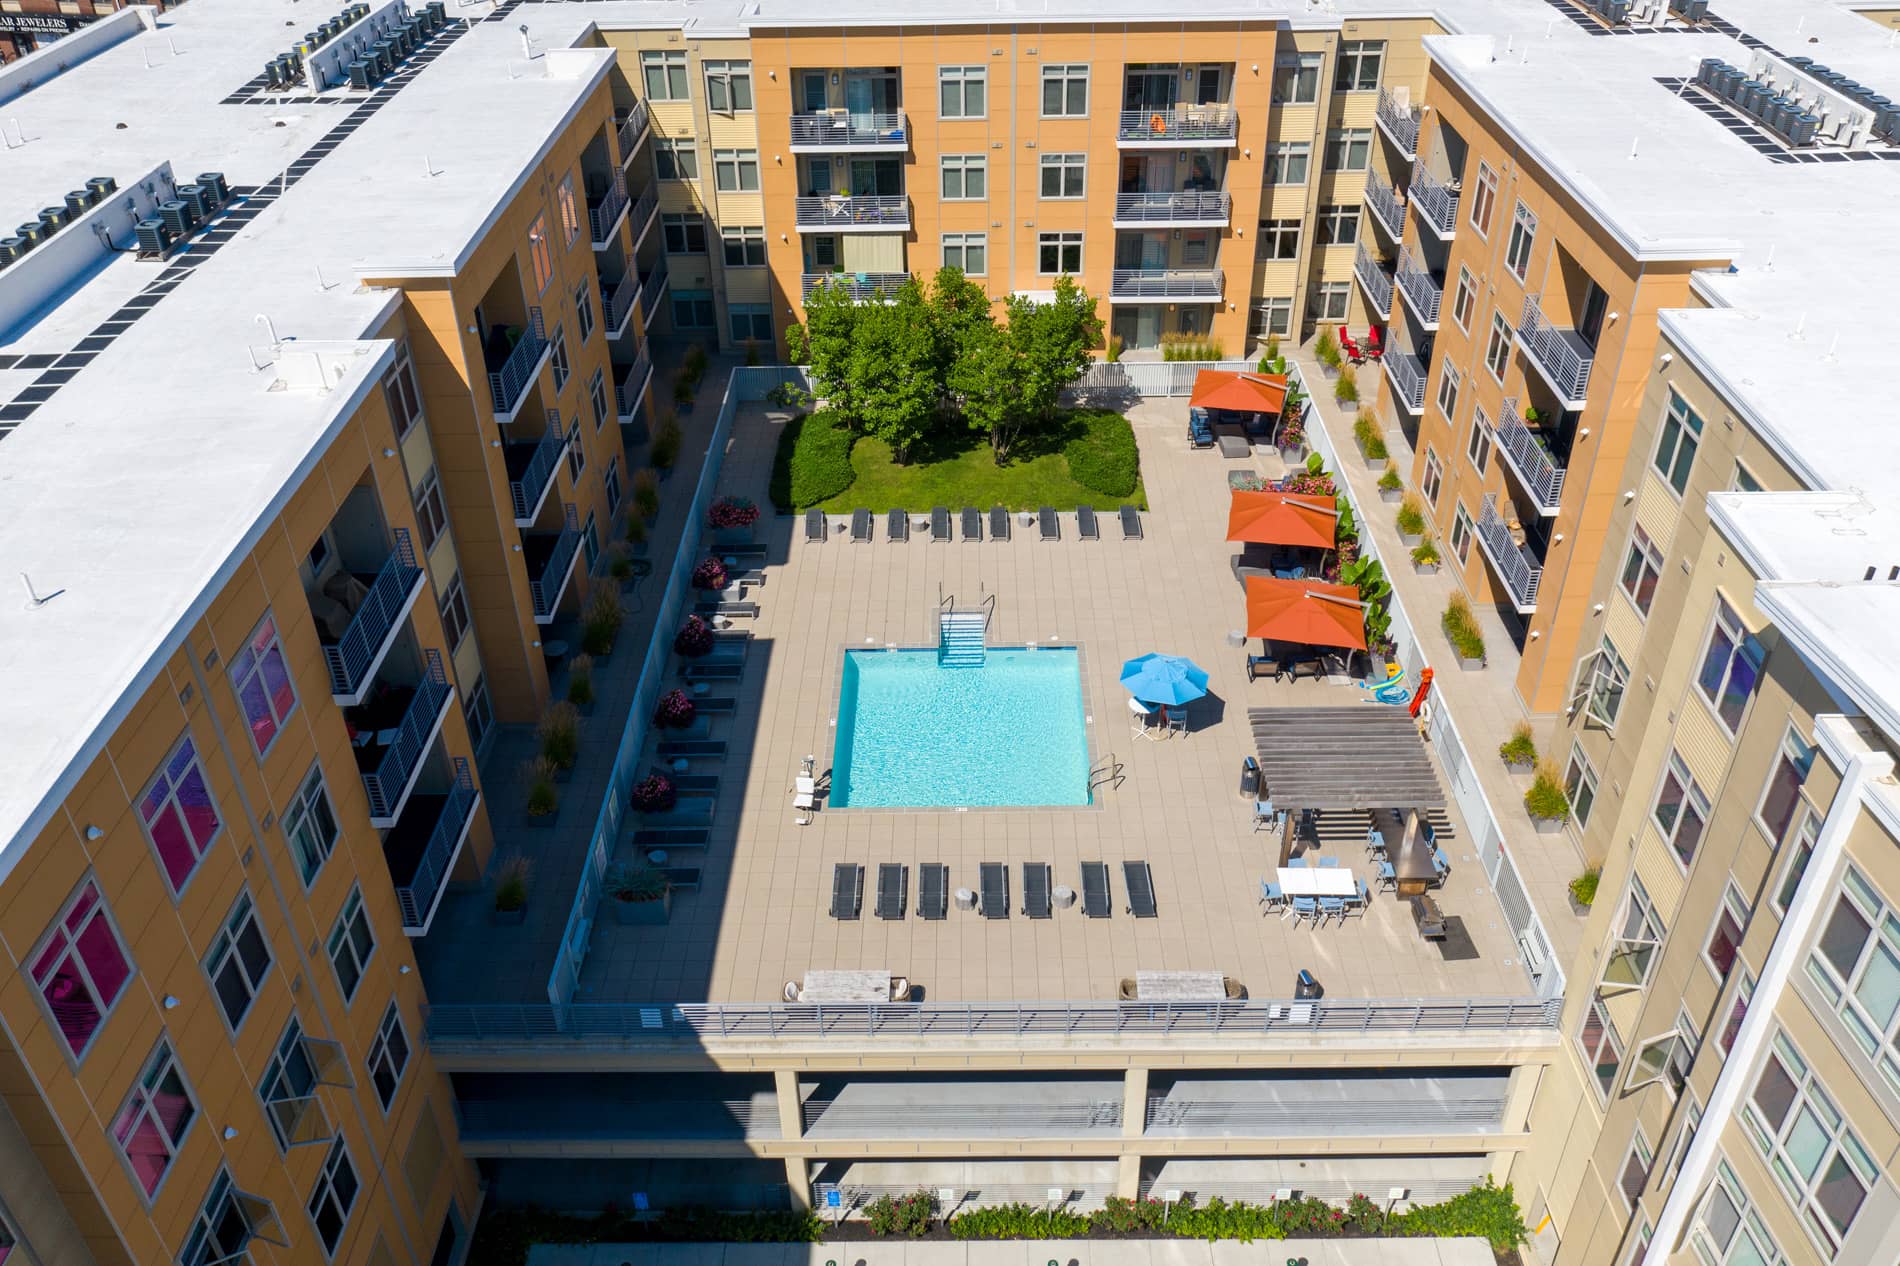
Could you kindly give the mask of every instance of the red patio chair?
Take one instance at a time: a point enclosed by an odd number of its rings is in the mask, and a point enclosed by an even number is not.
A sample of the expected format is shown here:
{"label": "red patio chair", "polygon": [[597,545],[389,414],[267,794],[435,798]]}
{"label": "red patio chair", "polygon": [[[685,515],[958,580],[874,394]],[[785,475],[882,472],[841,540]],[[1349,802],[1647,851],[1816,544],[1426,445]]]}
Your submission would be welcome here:
{"label": "red patio chair", "polygon": [[1365,347],[1365,356],[1371,359],[1380,359],[1383,349],[1381,344],[1379,331],[1377,327],[1369,327]]}
{"label": "red patio chair", "polygon": [[1357,343],[1353,340],[1345,327],[1341,325],[1338,338],[1341,349],[1353,364],[1362,364],[1365,358],[1363,353]]}

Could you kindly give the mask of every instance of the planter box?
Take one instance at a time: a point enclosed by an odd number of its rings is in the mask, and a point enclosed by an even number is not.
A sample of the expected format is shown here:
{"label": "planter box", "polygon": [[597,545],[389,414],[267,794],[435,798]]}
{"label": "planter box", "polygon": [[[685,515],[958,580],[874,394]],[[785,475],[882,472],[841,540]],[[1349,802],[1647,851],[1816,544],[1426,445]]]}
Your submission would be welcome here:
{"label": "planter box", "polygon": [[1368,453],[1363,445],[1355,441],[1355,445],[1359,451],[1367,469],[1382,472],[1390,459],[1389,454],[1375,457]]}
{"label": "planter box", "polygon": [[526,826],[532,829],[550,829],[556,826],[560,815],[558,806],[556,811],[552,813],[541,815],[524,814],[524,821]]}
{"label": "planter box", "polygon": [[719,547],[725,547],[750,544],[754,540],[753,528],[749,527],[729,528],[715,528],[715,539]]}
{"label": "planter box", "polygon": [[1480,671],[1484,669],[1487,661],[1484,657],[1469,658],[1458,655],[1457,659],[1460,669],[1464,671]]}
{"label": "planter box", "polygon": [[1423,534],[1413,534],[1400,531],[1399,536],[1402,547],[1409,551],[1423,543]]}
{"label": "planter box", "polygon": [[635,902],[609,898],[607,903],[612,906],[615,920],[620,925],[661,925],[668,922],[671,894],[669,889],[659,900]]}
{"label": "planter box", "polygon": [[491,908],[490,919],[492,924],[500,926],[516,926],[525,924],[526,908],[525,905],[514,910],[505,911]]}
{"label": "planter box", "polygon": [[556,785],[568,784],[572,777],[573,771],[572,767],[562,768],[556,766],[553,776],[553,780]]}
{"label": "planter box", "polygon": [[1395,504],[1403,501],[1404,489],[1388,489],[1380,488],[1379,493],[1381,501],[1390,504]]}
{"label": "planter box", "polygon": [[1293,445],[1282,445],[1279,449],[1282,459],[1288,466],[1303,465],[1308,454],[1308,450],[1305,443]]}
{"label": "planter box", "polygon": [[1573,896],[1568,898],[1570,907],[1575,915],[1580,918],[1586,918],[1588,917],[1592,907],[1578,902]]}
{"label": "planter box", "polygon": [[1533,815],[1531,820],[1537,833],[1542,834],[1553,834],[1561,832],[1565,827],[1566,818],[1546,818]]}
{"label": "planter box", "polygon": [[1422,563],[1414,561],[1413,566],[1416,575],[1427,576],[1438,574],[1440,568],[1440,563]]}
{"label": "planter box", "polygon": [[1514,774],[1523,774],[1531,772],[1534,768],[1534,761],[1520,761],[1504,760],[1504,764],[1507,770]]}

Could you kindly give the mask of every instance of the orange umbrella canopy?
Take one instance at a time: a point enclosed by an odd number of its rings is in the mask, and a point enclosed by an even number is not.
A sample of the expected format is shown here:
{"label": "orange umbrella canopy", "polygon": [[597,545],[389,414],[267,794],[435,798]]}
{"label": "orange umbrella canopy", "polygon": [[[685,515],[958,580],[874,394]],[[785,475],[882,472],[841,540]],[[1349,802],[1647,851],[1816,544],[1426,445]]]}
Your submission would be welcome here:
{"label": "orange umbrella canopy", "polygon": [[1335,508],[1324,500],[1274,492],[1234,490],[1231,494],[1227,541],[1236,542],[1297,546],[1329,550],[1335,546],[1337,516]]}
{"label": "orange umbrella canopy", "polygon": [[1360,595],[1356,586],[1303,580],[1287,580],[1249,575],[1246,579],[1247,636],[1289,643],[1363,650],[1367,648],[1363,609],[1355,605]]}
{"label": "orange umbrella canopy", "polygon": [[1282,410],[1287,392],[1287,379],[1283,376],[1231,371],[1201,370],[1197,375],[1189,403],[1193,407],[1243,412],[1279,414]]}

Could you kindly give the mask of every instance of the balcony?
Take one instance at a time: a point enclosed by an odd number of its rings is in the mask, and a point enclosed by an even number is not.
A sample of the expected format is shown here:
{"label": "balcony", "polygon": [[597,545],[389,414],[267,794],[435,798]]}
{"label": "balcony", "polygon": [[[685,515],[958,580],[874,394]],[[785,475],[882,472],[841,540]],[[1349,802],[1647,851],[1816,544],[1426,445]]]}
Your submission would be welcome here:
{"label": "balcony", "polygon": [[881,301],[890,299],[909,277],[907,273],[864,273],[825,272],[801,274],[802,301],[808,301],[816,288],[821,285],[841,286],[852,301]]}
{"label": "balcony", "polygon": [[1428,367],[1422,359],[1412,352],[1390,348],[1381,356],[1380,361],[1394,390],[1394,400],[1413,417],[1422,415],[1425,397],[1425,390]]}
{"label": "balcony", "polygon": [[426,936],[449,874],[469,833],[480,798],[466,760],[458,757],[453,762],[455,774],[447,791],[414,791],[394,826],[383,838],[383,851],[399,903],[405,936]]}
{"label": "balcony", "polygon": [[1230,147],[1237,141],[1237,113],[1232,105],[1202,104],[1120,111],[1117,139],[1119,148],[1178,148],[1182,146],[1217,144]]}
{"label": "balcony", "polygon": [[1519,613],[1527,615],[1535,611],[1543,566],[1525,546],[1516,541],[1509,526],[1497,508],[1495,493],[1485,499],[1477,525],[1477,535],[1481,549],[1491,564]]}
{"label": "balcony", "polygon": [[621,221],[626,217],[629,207],[629,199],[623,173],[615,172],[607,188],[602,192],[588,195],[588,218],[593,249],[597,251],[605,250],[614,240]]}
{"label": "balcony", "polygon": [[1391,274],[1385,268],[1366,248],[1362,239],[1356,250],[1354,270],[1354,276],[1364,291],[1370,308],[1384,316],[1389,316],[1393,299],[1393,282]]}
{"label": "balcony", "polygon": [[1516,332],[1519,345],[1530,362],[1558,396],[1564,408],[1577,411],[1585,407],[1595,349],[1573,330],[1550,325],[1542,314],[1539,294],[1526,297]]}
{"label": "balcony", "polygon": [[790,148],[793,153],[823,153],[843,151],[853,153],[889,152],[903,153],[908,149],[907,121],[902,110],[891,112],[863,113],[796,113],[792,116]]}
{"label": "balcony", "polygon": [[623,170],[650,134],[650,110],[646,100],[636,100],[625,116],[618,121],[618,138]]}
{"label": "balcony", "polygon": [[323,642],[322,649],[330,677],[334,700],[347,707],[360,702],[423,585],[423,577],[408,529],[395,529],[394,546],[381,567],[367,583],[367,591],[352,614],[344,635],[336,642]]}
{"label": "balcony", "polygon": [[611,282],[603,276],[601,284],[605,324],[609,338],[616,339],[623,337],[631,325],[631,315],[640,297],[641,289],[636,271],[630,264],[622,277]]}
{"label": "balcony", "polygon": [[1398,289],[1415,317],[1424,329],[1435,332],[1439,325],[1442,296],[1442,280],[1424,268],[1408,248],[1402,248],[1395,274]]}
{"label": "balcony", "polygon": [[1385,232],[1389,240],[1395,243],[1402,242],[1406,199],[1374,172],[1368,171],[1365,184],[1364,202],[1373,219]]}
{"label": "balcony", "polygon": [[1421,226],[1442,240],[1450,240],[1454,237],[1461,192],[1448,184],[1438,180],[1422,167],[1415,170],[1410,189],[1410,202],[1419,215]]}
{"label": "balcony", "polygon": [[630,217],[633,227],[633,248],[637,251],[653,224],[657,222],[658,206],[657,185],[649,184],[643,193],[634,201],[630,211]]}
{"label": "balcony", "polygon": [[659,301],[668,287],[669,277],[666,257],[662,255],[656,260],[652,269],[641,282],[641,304],[643,312],[650,314],[657,314]]}
{"label": "balcony", "polygon": [[1421,111],[1419,107],[1400,104],[1389,89],[1382,88],[1379,94],[1375,117],[1378,125],[1405,159],[1410,162],[1415,160],[1417,141],[1420,127]]}
{"label": "balcony", "polygon": [[1505,398],[1496,431],[1499,449],[1509,467],[1529,494],[1541,516],[1552,516],[1558,513],[1566,472],[1540,435],[1524,422],[1517,398]]}
{"label": "balcony", "polygon": [[550,353],[540,307],[531,307],[528,311],[528,323],[520,327],[497,327],[491,330],[485,352],[492,403],[497,422],[505,424],[512,421],[524,399],[529,385],[534,381]]}
{"label": "balcony", "polygon": [[1157,228],[1173,227],[1224,226],[1230,219],[1230,195],[1223,191],[1126,192],[1116,196],[1113,221],[1116,227]]}
{"label": "balcony", "polygon": [[1221,268],[1205,269],[1115,269],[1111,275],[1110,303],[1181,302],[1218,304],[1222,298],[1224,277]]}
{"label": "balcony", "polygon": [[616,411],[618,421],[623,424],[632,423],[637,414],[652,376],[652,369],[648,347],[643,344],[635,360],[620,376],[615,387]]}
{"label": "balcony", "polygon": [[795,224],[799,232],[888,232],[909,230],[911,222],[908,196],[900,195],[826,196],[799,197],[795,201]]}
{"label": "balcony", "polygon": [[554,477],[564,448],[564,440],[558,410],[548,409],[547,428],[539,440],[503,443],[503,456],[508,473],[514,523],[524,528],[533,524],[555,481]]}
{"label": "balcony", "polygon": [[427,752],[442,725],[453,695],[438,650],[425,651],[425,667],[415,687],[393,687],[345,715],[359,740],[353,749],[369,800],[371,824],[379,829],[396,826]]}
{"label": "balcony", "polygon": [[562,527],[556,532],[527,532],[522,534],[523,553],[529,581],[535,623],[544,625],[552,622],[579,553],[580,533],[577,509],[571,504],[563,507]]}

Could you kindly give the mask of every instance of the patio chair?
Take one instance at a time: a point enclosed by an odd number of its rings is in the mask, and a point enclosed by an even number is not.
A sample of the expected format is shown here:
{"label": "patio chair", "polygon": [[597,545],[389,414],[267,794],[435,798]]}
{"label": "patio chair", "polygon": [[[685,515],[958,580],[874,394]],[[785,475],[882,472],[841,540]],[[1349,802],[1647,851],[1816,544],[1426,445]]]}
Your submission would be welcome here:
{"label": "patio chair", "polygon": [[878,918],[884,920],[900,920],[904,917],[908,890],[908,866],[895,863],[881,863],[878,870],[876,913]]}
{"label": "patio chair", "polygon": [[931,538],[933,542],[943,543],[951,540],[951,522],[948,508],[939,505],[930,511],[930,522]]}
{"label": "patio chair", "polygon": [[1301,920],[1309,920],[1317,924],[1320,916],[1317,900],[1311,897],[1295,896],[1291,898],[1291,907],[1293,916],[1297,925]]}
{"label": "patio chair", "polygon": [[1253,824],[1255,833],[1264,828],[1278,827],[1280,816],[1278,811],[1270,799],[1264,800],[1255,799]]}
{"label": "patio chair", "polygon": [[1009,906],[1008,893],[1007,865],[1002,863],[981,863],[979,868],[980,886],[979,908],[985,919],[1007,919]]}
{"label": "patio chair", "polygon": [[1185,738],[1188,734],[1188,705],[1184,703],[1173,705],[1163,711],[1169,736],[1177,734]]}
{"label": "patio chair", "polygon": [[916,909],[919,918],[938,922],[946,917],[948,901],[948,866],[942,863],[921,863],[919,867],[919,895]]}
{"label": "patio chair", "polygon": [[1123,866],[1124,888],[1127,894],[1128,905],[1125,911],[1137,918],[1156,918],[1158,913],[1150,866],[1144,861],[1124,861]]}
{"label": "patio chair", "polygon": [[1318,858],[1317,863],[1317,868],[1330,869],[1339,868],[1341,864],[1338,857],[1328,856]]}
{"label": "patio chair", "polygon": [[1364,352],[1367,358],[1376,360],[1381,358],[1383,350],[1378,326],[1368,327],[1364,348]]}
{"label": "patio chair", "polygon": [[666,877],[671,888],[676,891],[684,889],[698,890],[702,875],[702,867],[660,867],[661,871]]}
{"label": "patio chair", "polygon": [[1451,868],[1448,859],[1441,848],[1434,846],[1432,852],[1432,860],[1433,866],[1441,882],[1448,877]]}
{"label": "patio chair", "polygon": [[1140,514],[1134,505],[1122,505],[1118,511],[1123,540],[1138,540],[1143,538],[1143,529]]}
{"label": "patio chair", "polygon": [[1138,991],[1137,982],[1131,978],[1121,978],[1118,983],[1118,1001],[1125,1002],[1138,1001]]}
{"label": "patio chair", "polygon": [[1378,865],[1378,882],[1382,890],[1396,891],[1396,877],[1394,865],[1389,861],[1380,861]]}
{"label": "patio chair", "polygon": [[907,977],[897,976],[891,978],[890,991],[890,997],[892,1002],[903,1002],[911,1000],[912,985]]}
{"label": "patio chair", "polygon": [[1259,900],[1267,912],[1278,911],[1285,915],[1287,904],[1285,894],[1279,884],[1262,879],[1260,883],[1261,894]]}
{"label": "patio chair", "polygon": [[1051,866],[1047,863],[1024,862],[1022,868],[1024,906],[1022,912],[1026,917],[1033,919],[1046,919],[1051,917]]}
{"label": "patio chair", "polygon": [[1105,862],[1093,861],[1080,863],[1083,914],[1090,918],[1107,918],[1111,916],[1112,908],[1109,886],[1109,873]]}
{"label": "patio chair", "polygon": [[1337,918],[1343,923],[1346,913],[1346,899],[1342,897],[1329,897],[1323,896],[1317,899],[1322,920],[1329,918]]}
{"label": "patio chair", "polygon": [[1044,506],[1037,511],[1041,539],[1045,541],[1060,540],[1059,520],[1057,514],[1052,507]]}
{"label": "patio chair", "polygon": [[782,996],[784,1001],[788,1003],[796,1003],[800,1001],[802,991],[798,981],[787,981],[784,986]]}
{"label": "patio chair", "polygon": [[873,536],[873,521],[870,511],[862,508],[852,512],[850,533],[853,543],[869,543]]}
{"label": "patio chair", "polygon": [[1309,657],[1295,660],[1286,668],[1285,675],[1289,680],[1296,681],[1303,677],[1318,679],[1325,675],[1324,667],[1320,656],[1314,655]]}
{"label": "patio chair", "polygon": [[1091,541],[1099,539],[1099,528],[1096,513],[1092,507],[1080,506],[1076,512],[1079,539]]}
{"label": "patio chair", "polygon": [[1357,900],[1359,913],[1364,916],[1370,904],[1370,893],[1366,882],[1362,879],[1357,879],[1356,883],[1358,894]]}
{"label": "patio chair", "polygon": [[827,526],[825,513],[821,510],[813,509],[808,511],[805,517],[805,539],[807,543],[823,543],[827,536]]}
{"label": "patio chair", "polygon": [[858,919],[861,909],[863,882],[863,867],[855,863],[837,863],[834,867],[830,913],[835,920],[852,921]]}
{"label": "patio chair", "polygon": [[1198,449],[1214,447],[1215,441],[1214,432],[1203,411],[1190,409],[1189,416],[1189,435],[1191,447]]}
{"label": "patio chair", "polygon": [[982,539],[982,515],[976,507],[965,507],[960,511],[961,531],[961,539],[966,542],[980,543]]}
{"label": "patio chair", "polygon": [[1368,856],[1384,856],[1387,846],[1382,832],[1376,827],[1368,827],[1366,839],[1366,849]]}
{"label": "patio chair", "polygon": [[1008,510],[999,504],[992,507],[989,513],[989,531],[991,540],[1007,542],[1010,538],[1011,521]]}
{"label": "patio chair", "polygon": [[888,512],[886,523],[886,541],[900,543],[907,541],[909,530],[909,518],[907,512],[899,507]]}

